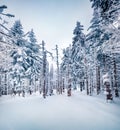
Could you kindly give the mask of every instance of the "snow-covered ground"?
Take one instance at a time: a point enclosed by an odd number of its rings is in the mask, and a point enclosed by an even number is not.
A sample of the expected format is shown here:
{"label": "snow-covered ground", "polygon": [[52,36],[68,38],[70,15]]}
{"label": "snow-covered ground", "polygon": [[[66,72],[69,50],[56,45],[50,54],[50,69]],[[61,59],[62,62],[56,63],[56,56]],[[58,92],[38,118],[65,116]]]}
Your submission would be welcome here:
{"label": "snow-covered ground", "polygon": [[0,130],[120,130],[120,99],[115,99],[113,103],[107,103],[104,98],[93,96],[87,96],[77,91],[74,91],[71,97],[67,97],[65,94],[61,95],[54,95],[50,97],[50,96],[45,99],[44,99],[38,94],[33,94],[32,96],[28,96],[24,98],[22,97],[9,97],[11,96],[4,97],[4,96],[0,98]]}

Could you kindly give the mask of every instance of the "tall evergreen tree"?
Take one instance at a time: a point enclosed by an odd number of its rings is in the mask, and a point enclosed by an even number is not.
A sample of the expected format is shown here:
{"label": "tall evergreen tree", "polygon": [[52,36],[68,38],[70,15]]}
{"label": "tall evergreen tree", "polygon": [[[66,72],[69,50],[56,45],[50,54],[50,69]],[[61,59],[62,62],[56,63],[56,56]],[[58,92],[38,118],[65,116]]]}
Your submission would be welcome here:
{"label": "tall evergreen tree", "polygon": [[79,84],[81,83],[79,82],[84,82],[81,80],[83,80],[82,78],[84,77],[84,73],[82,61],[84,59],[85,47],[85,36],[83,32],[82,33],[83,29],[83,24],[82,26],[80,22],[78,22],[77,21],[76,26],[73,32],[74,35],[72,44],[72,48],[71,52],[72,50],[72,54],[71,56],[73,64],[72,63],[72,68],[73,74],[72,72],[73,76],[72,74],[73,80],[74,88],[76,88],[76,84],[80,83]]}
{"label": "tall evergreen tree", "polygon": [[36,87],[36,79],[37,81],[40,77],[41,70],[42,66],[42,57],[40,53],[40,48],[38,44],[37,43],[36,37],[32,28],[31,30],[28,34],[28,38],[29,38],[27,43],[26,44],[26,51],[25,51],[27,55],[27,63],[30,65],[28,70],[27,73],[29,75],[30,79],[30,85],[34,84],[35,88],[33,89],[37,90],[35,89]]}

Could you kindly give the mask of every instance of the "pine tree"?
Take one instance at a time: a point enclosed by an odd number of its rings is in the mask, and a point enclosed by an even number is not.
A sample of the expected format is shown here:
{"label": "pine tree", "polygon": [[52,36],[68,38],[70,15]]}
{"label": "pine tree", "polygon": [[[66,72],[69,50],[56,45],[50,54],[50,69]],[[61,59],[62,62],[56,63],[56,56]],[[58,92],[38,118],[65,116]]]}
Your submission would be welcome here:
{"label": "pine tree", "polygon": [[[9,32],[9,35],[13,37],[12,42],[11,40],[11,44],[14,46],[17,46],[17,50],[15,50],[11,51],[11,55],[10,55],[13,59],[13,64],[14,66],[12,70],[13,76],[17,71],[18,75],[22,75],[19,77],[23,77],[21,76],[25,74],[23,73],[27,70],[28,66],[29,65],[25,64],[26,55],[25,51],[26,50],[22,48],[24,47],[25,49],[25,42],[26,42],[23,35],[24,35],[23,28],[21,23],[19,19],[18,21],[15,21],[15,22],[11,28]],[[15,81],[17,85],[19,84],[20,80],[19,78],[14,78],[17,80]]]}
{"label": "pine tree", "polygon": [[83,82],[84,82],[83,76],[84,78],[84,65],[82,63],[83,58],[84,60],[85,46],[85,36],[83,32],[82,33],[83,29],[83,25],[81,25],[79,21],[78,23],[77,21],[76,26],[73,32],[74,35],[72,44],[72,48],[71,52],[72,50],[72,54],[71,56],[73,64],[72,65],[72,69],[73,73],[72,71],[72,77],[74,82],[74,86],[76,89],[75,85],[76,87],[76,83],[82,84],[80,83]]}
{"label": "pine tree", "polygon": [[41,68],[42,64],[42,57],[40,53],[41,53],[39,49],[40,49],[39,44],[38,46],[37,42],[33,29],[31,29],[31,30],[28,34],[28,42],[26,42],[26,46],[25,44],[26,48],[27,59],[26,61],[29,66],[29,69],[28,74],[30,78],[29,77],[30,81],[30,87],[33,83],[34,86],[34,90],[36,91],[37,90],[36,81],[39,79],[42,67]]}
{"label": "pine tree", "polygon": [[82,45],[80,46],[84,46],[84,44],[85,36],[82,31],[83,31],[83,24],[82,26],[80,22],[78,22],[77,21],[76,26],[73,32],[74,35],[73,40],[73,45],[77,43],[80,44]]}
{"label": "pine tree", "polygon": [[35,44],[37,41],[35,37],[35,35],[33,30],[32,28],[28,35],[29,39],[32,44]]}
{"label": "pine tree", "polygon": [[14,37],[13,43],[16,44],[16,45],[21,47],[25,45],[25,40],[23,39],[24,35],[23,28],[21,23],[20,20],[17,20],[17,22],[16,20],[13,26],[14,27],[11,27],[9,34],[13,37]]}

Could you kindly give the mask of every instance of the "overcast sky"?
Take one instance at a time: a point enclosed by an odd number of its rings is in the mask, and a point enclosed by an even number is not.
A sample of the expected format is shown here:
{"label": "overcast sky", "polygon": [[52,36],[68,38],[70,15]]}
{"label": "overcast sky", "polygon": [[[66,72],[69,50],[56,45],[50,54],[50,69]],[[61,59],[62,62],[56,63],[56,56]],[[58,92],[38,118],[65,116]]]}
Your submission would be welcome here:
{"label": "overcast sky", "polygon": [[[13,21],[16,20],[20,19],[22,23],[25,32],[30,31],[32,27],[36,35],[37,39],[40,44],[43,39],[46,43],[46,46],[49,50],[55,48],[55,45],[58,44],[59,48],[67,47],[68,45],[72,43],[73,31],[76,25],[76,21],[80,21],[83,26],[84,24],[84,32],[87,33],[87,30],[90,24],[90,21],[92,17],[92,13],[91,4],[89,0],[0,0],[0,5],[2,5],[4,4],[8,6],[7,12],[11,13],[15,15],[15,17],[13,20]],[[10,21],[12,21],[12,20],[11,18]]]}

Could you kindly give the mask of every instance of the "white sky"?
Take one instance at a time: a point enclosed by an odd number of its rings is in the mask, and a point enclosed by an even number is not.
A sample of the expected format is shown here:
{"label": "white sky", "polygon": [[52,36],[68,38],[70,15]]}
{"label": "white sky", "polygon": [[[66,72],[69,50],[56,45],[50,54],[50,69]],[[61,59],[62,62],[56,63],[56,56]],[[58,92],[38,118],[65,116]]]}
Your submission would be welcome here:
{"label": "white sky", "polygon": [[73,31],[76,25],[76,21],[80,21],[83,26],[84,24],[84,32],[87,33],[87,30],[90,25],[90,21],[92,17],[92,13],[91,4],[89,0],[0,0],[0,5],[4,4],[8,6],[8,9],[6,11],[15,15],[15,17],[13,20],[11,19],[8,21],[14,21],[20,19],[22,23],[25,32],[30,31],[32,27],[36,35],[37,39],[40,44],[43,39],[46,43],[46,46],[48,50],[54,49],[57,43],[61,52],[61,49],[68,46],[72,43]]}

